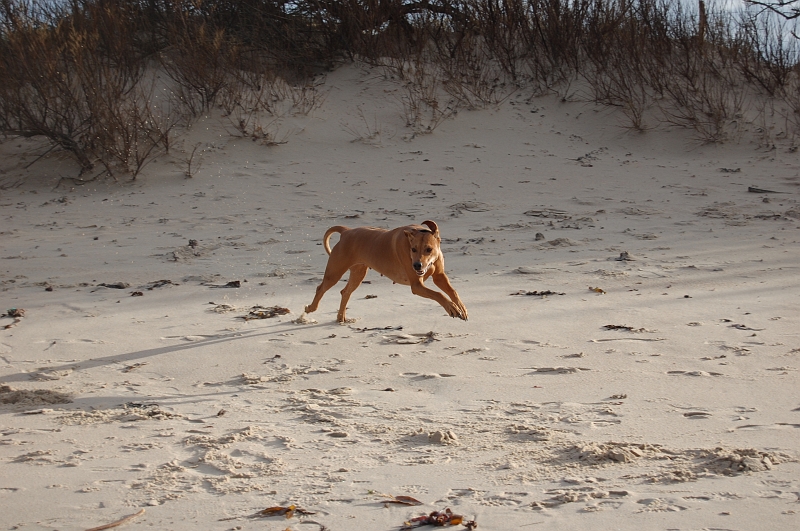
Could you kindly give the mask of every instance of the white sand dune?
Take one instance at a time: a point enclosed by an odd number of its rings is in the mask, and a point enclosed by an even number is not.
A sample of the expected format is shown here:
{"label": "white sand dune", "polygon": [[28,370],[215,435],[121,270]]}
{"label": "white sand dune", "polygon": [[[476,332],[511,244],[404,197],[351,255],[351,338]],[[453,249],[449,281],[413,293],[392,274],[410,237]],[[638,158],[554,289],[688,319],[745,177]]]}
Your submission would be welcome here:
{"label": "white sand dune", "polygon": [[[215,117],[199,122],[184,138],[185,149],[202,144],[202,167],[188,180],[177,155],[152,162],[135,183],[55,184],[74,170],[56,154],[39,161],[4,156],[0,179],[24,184],[0,190],[0,310],[24,308],[24,317],[0,319],[0,516],[2,529],[87,529],[147,510],[124,524],[126,529],[317,529],[395,530],[411,517],[448,507],[487,529],[800,529],[800,380],[800,241],[800,161],[783,147],[766,152],[747,142],[699,146],[685,130],[628,133],[613,112],[586,104],[514,94],[499,108],[460,112],[427,135],[413,135],[403,122],[398,85],[369,69],[350,65],[327,76],[325,103],[308,116],[285,117],[277,125],[288,143],[271,147],[230,135]],[[393,227],[436,219],[450,277],[469,310],[469,322],[449,318],[441,307],[372,272],[348,304],[352,325],[335,324],[339,289],[331,290],[306,322],[295,323],[312,297],[327,262],[321,238],[330,225]],[[242,320],[254,306],[288,308],[291,313],[266,319]],[[256,512],[291,503],[315,514],[263,517]],[[31,148],[28,140],[7,140],[0,147],[6,154]],[[412,496],[425,504],[417,507],[387,503],[390,496]]]}

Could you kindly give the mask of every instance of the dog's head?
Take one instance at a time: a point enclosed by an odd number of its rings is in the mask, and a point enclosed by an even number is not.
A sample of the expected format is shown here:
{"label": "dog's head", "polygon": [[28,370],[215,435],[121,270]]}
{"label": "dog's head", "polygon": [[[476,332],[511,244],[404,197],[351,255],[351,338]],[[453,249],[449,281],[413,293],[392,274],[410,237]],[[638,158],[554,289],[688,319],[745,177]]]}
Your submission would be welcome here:
{"label": "dog's head", "polygon": [[422,223],[429,229],[413,229],[404,231],[410,245],[412,266],[417,276],[421,277],[425,275],[430,267],[440,257],[440,237],[438,227],[435,222],[427,220]]}

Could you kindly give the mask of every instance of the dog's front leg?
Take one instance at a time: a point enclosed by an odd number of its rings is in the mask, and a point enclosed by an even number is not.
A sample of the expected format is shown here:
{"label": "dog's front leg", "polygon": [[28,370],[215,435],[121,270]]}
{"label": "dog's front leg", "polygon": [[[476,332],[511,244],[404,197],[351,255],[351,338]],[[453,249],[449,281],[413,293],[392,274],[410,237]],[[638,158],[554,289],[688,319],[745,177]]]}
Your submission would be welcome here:
{"label": "dog's front leg", "polygon": [[452,286],[446,274],[442,271],[438,271],[432,275],[433,282],[449,296],[452,301],[458,308],[462,319],[467,320],[468,318],[468,313],[466,308],[459,296],[457,292]]}
{"label": "dog's front leg", "polygon": [[447,312],[452,317],[457,317],[467,321],[466,309],[463,311],[458,305],[449,299],[443,294],[437,291],[431,289],[425,286],[421,278],[418,278],[411,282],[411,289],[413,294],[423,297],[431,299],[439,303]]}

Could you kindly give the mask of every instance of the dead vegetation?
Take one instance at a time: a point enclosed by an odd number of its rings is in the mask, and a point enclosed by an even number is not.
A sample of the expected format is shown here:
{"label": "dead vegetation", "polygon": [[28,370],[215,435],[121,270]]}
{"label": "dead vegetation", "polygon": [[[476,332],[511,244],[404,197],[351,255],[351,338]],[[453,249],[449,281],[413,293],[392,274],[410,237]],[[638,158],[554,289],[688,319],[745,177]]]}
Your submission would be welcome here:
{"label": "dead vegetation", "polygon": [[325,100],[313,78],[345,60],[360,60],[380,67],[404,87],[396,103],[411,135],[429,133],[459,110],[498,105],[511,94],[522,90],[531,97],[549,93],[619,108],[628,128],[641,131],[665,125],[692,129],[700,142],[736,141],[746,130],[756,130],[763,146],[784,139],[793,147],[800,135],[800,72],[796,17],[779,15],[780,8],[792,15],[795,2],[753,2],[737,11],[709,3],[672,0],[350,0],[244,0],[156,0],[141,2],[10,0],[0,3],[0,127],[5,135],[38,136],[72,156],[84,174],[136,175],[156,154],[168,152],[177,134],[211,109],[219,109],[231,121],[230,133],[273,145],[287,141],[276,120],[287,115],[310,113]]}

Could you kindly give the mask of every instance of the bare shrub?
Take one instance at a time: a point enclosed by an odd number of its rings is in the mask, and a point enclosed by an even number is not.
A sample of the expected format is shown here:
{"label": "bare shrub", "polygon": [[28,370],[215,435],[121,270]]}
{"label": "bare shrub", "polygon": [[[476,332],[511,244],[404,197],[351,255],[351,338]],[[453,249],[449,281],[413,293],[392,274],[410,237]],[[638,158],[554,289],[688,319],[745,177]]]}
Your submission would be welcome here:
{"label": "bare shrub", "polygon": [[490,105],[497,105],[509,97],[519,85],[515,82],[508,80],[506,70],[498,63],[481,43],[476,43],[461,51],[457,57],[450,60],[439,60],[443,73],[443,82],[442,87],[446,93],[456,100],[458,106],[470,109],[484,108]]}
{"label": "bare shrub", "polygon": [[640,17],[626,16],[626,10],[630,9],[629,4],[613,2],[599,4],[587,14],[587,27],[585,39],[586,57],[580,74],[588,81],[591,89],[591,100],[601,104],[619,107],[630,122],[630,127],[639,130],[645,130],[644,115],[650,103],[652,90],[647,83],[646,64],[645,57],[653,51],[648,48],[652,37],[647,26],[643,24]]}
{"label": "bare shrub", "polygon": [[796,27],[796,23],[785,20],[776,15],[769,16],[759,15],[751,11],[742,11],[737,22],[739,37],[742,41],[744,50],[739,63],[740,70],[746,80],[754,84],[771,96],[780,96],[790,82],[790,78],[800,59],[800,46],[796,37],[791,34]]}
{"label": "bare shrub", "polygon": [[783,89],[783,95],[780,101],[782,103],[780,112],[784,121],[784,125],[787,135],[791,141],[792,150],[796,150],[800,142],[800,72],[795,69]]}
{"label": "bare shrub", "polygon": [[186,13],[179,11],[173,19],[167,32],[169,46],[159,56],[165,72],[175,83],[180,99],[195,117],[214,106],[220,92],[229,81],[232,68],[236,63],[238,48],[227,36],[224,29],[214,27],[202,20],[198,21],[192,18]]}
{"label": "bare shrub", "polygon": [[322,106],[326,98],[326,93],[320,89],[322,82],[314,82],[313,80],[296,84],[286,85],[290,99],[292,104],[290,113],[294,114],[307,115],[314,110]]}
{"label": "bare shrub", "polygon": [[172,98],[157,104],[154,95],[156,88],[155,80],[148,85],[141,82],[125,94],[123,98],[104,108],[96,110],[97,118],[103,124],[102,135],[98,137],[98,145],[102,152],[99,158],[111,175],[120,169],[131,174],[135,178],[157,152],[169,152],[170,136],[175,128],[185,123],[185,118],[176,102]]}
{"label": "bare shrub", "polygon": [[746,89],[740,84],[732,84],[730,80],[710,75],[703,75],[696,79],[690,80],[677,80],[666,87],[668,99],[659,106],[667,122],[676,125],[695,129],[701,141],[711,143],[717,143],[736,138],[742,130],[746,99]]}
{"label": "bare shrub", "polygon": [[247,72],[239,72],[238,75],[232,76],[228,82],[221,87],[219,100],[221,107],[234,126],[238,134],[245,137],[254,135],[259,113],[263,111],[270,111],[273,96],[271,88],[275,79],[266,74]]}
{"label": "bare shrub", "polygon": [[201,147],[202,143],[197,143],[192,148],[191,152],[181,159],[180,160],[186,165],[186,169],[183,174],[187,178],[193,178],[202,166],[203,158],[203,151],[202,149],[198,155],[198,150]]}
{"label": "bare shrub", "polygon": [[696,16],[683,10],[680,4],[675,4],[674,16],[670,20],[673,33],[673,46],[660,75],[660,87],[665,97],[659,103],[666,122],[695,129],[702,142],[720,142],[737,138],[743,127],[744,115],[747,109],[747,97],[750,91],[744,79],[739,76],[737,66],[742,58],[742,44],[734,32],[733,15],[727,12],[702,12]]}
{"label": "bare shrub", "polygon": [[[737,11],[680,0],[361,0],[335,0],[153,0],[145,2],[6,0],[0,3],[0,127],[5,134],[40,136],[69,153],[85,173],[99,164],[104,172],[137,174],[159,152],[168,150],[180,125],[220,105],[238,134],[272,145],[286,140],[280,129],[282,117],[313,112],[326,98],[314,78],[344,60],[362,59],[380,65],[402,82],[401,113],[414,134],[431,132],[460,107],[477,108],[499,104],[515,90],[526,90],[533,96],[546,93],[571,94],[576,80],[587,86],[590,101],[619,108],[633,129],[651,128],[646,119],[694,129],[701,141],[718,142],[739,137],[747,120],[761,120],[761,132],[768,131],[768,121],[784,120],[787,136],[800,136],[800,52],[795,15],[797,0],[749,1],[763,8]],[[170,80],[171,99],[150,75],[157,62]],[[361,117],[366,131],[360,138],[374,136],[376,125]],[[754,119],[748,99],[758,98]]]}
{"label": "bare shrub", "polygon": [[136,53],[135,38],[136,28],[128,24],[130,15],[122,5],[73,4],[73,11],[63,11],[52,3],[35,2],[5,3],[2,7],[2,19],[5,23],[2,44],[2,62],[0,66],[0,96],[2,127],[5,132],[27,136],[42,136],[74,157],[83,173],[92,169],[98,161],[110,174],[120,171],[136,175],[157,150],[169,147],[169,134],[180,120],[171,107],[153,105],[153,85],[144,82],[145,59]]}
{"label": "bare shrub", "polygon": [[551,92],[564,85],[568,86],[580,69],[585,55],[581,41],[583,37],[588,12],[592,5],[599,2],[570,2],[566,0],[533,0],[523,5],[529,25],[523,34],[526,40],[527,52],[522,58],[526,73],[531,81],[534,93],[541,94]]}
{"label": "bare shrub", "polygon": [[745,0],[746,3],[757,7],[761,11],[766,10],[776,15],[788,20],[800,19],[800,3],[796,0]]}
{"label": "bare shrub", "polygon": [[427,134],[433,132],[444,120],[453,115],[456,111],[453,105],[440,103],[442,88],[442,75],[437,65],[419,56],[411,59],[395,59],[388,67],[399,79],[405,92],[399,99],[406,125],[413,130],[414,134]]}
{"label": "bare shrub", "polygon": [[372,120],[368,118],[362,106],[357,106],[358,113],[358,117],[360,124],[354,125],[348,122],[343,122],[342,126],[345,131],[353,137],[351,142],[361,142],[366,144],[375,146],[380,145],[384,134],[384,130],[382,126],[378,121],[377,117],[373,115]]}
{"label": "bare shrub", "polygon": [[318,86],[310,82],[293,85],[271,72],[236,71],[230,73],[228,82],[224,84],[220,91],[219,99],[221,107],[233,125],[237,135],[260,141],[267,145],[284,144],[290,133],[279,133],[279,119],[288,115],[307,114],[322,104],[325,95],[318,90]]}

